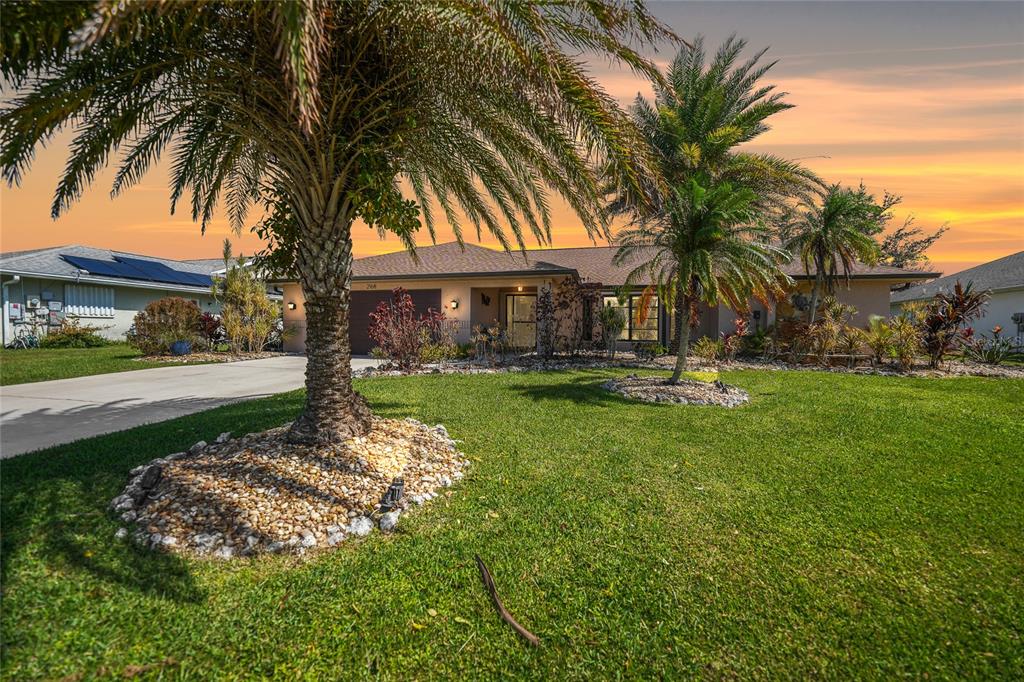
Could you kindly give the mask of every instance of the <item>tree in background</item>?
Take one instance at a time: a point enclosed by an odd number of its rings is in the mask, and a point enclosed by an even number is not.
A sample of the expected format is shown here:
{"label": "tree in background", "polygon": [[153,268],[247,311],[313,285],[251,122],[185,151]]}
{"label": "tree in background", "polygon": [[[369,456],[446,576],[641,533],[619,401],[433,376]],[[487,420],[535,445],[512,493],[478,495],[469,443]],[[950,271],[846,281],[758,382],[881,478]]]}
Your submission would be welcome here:
{"label": "tree in background", "polygon": [[258,271],[241,256],[233,260],[230,241],[225,238],[223,249],[225,272],[224,277],[215,277],[211,292],[215,299],[222,302],[221,323],[231,349],[236,352],[258,352],[265,349],[277,325],[281,312],[279,306],[267,296],[266,285],[258,276]]}
{"label": "tree in background", "polygon": [[[285,210],[264,227],[304,291],[307,328],[306,400],[287,437],[297,443],[333,443],[369,430],[371,411],[352,387],[348,334],[353,224],[358,218],[381,234],[395,233],[411,251],[421,221],[434,237],[433,201],[437,201],[461,241],[461,214],[480,236],[485,229],[506,247],[524,246],[525,235],[550,242],[549,188],[565,198],[591,236],[607,234],[598,185],[589,160],[600,160],[613,170],[618,183],[642,194],[650,168],[633,126],[615,102],[590,77],[576,54],[585,52],[623,64],[660,82],[658,70],[636,48],[673,35],[638,2],[534,3],[472,0],[456,3],[303,0],[274,2],[126,2],[104,0],[59,3],[31,2],[6,4],[0,31],[0,74],[17,90],[2,114],[2,167],[7,183],[19,183],[38,148],[64,127],[75,128],[68,162],[52,205],[55,218],[77,199],[115,152],[121,152],[112,192],[116,195],[136,183],[161,156],[171,156],[171,210],[190,191],[192,217],[205,227],[221,198],[235,229],[242,229],[250,205],[260,201]],[[402,195],[401,181],[407,182],[415,199]]]}
{"label": "tree in background", "polygon": [[785,242],[785,248],[799,258],[805,272],[812,280],[811,300],[807,313],[809,322],[814,322],[821,296],[833,294],[840,279],[844,278],[848,284],[857,262],[872,264],[878,261],[878,247],[871,235],[874,226],[878,224],[879,207],[862,187],[855,191],[836,184],[829,187],[820,201],[802,204],[797,210],[795,220],[784,229],[788,237]]}
{"label": "tree in background", "polygon": [[[693,195],[689,183],[696,179],[704,191],[725,183],[736,190],[751,190],[743,196],[765,225],[773,226],[783,220],[794,198],[809,202],[820,182],[813,173],[799,164],[771,154],[759,154],[738,149],[739,145],[753,141],[769,129],[769,118],[794,106],[784,101],[785,94],[760,81],[776,62],[760,63],[766,50],[759,51],[745,61],[739,61],[747,42],[732,36],[724,42],[708,63],[701,35],[678,52],[665,75],[665,84],[654,82],[655,102],[638,96],[629,113],[650,149],[663,181],[638,195],[611,174],[614,184],[610,189],[626,190],[609,192],[608,210],[611,215],[625,216],[634,224],[663,223],[667,216],[678,213],[677,193]],[[661,300],[673,304],[677,321],[689,316],[683,298],[675,296],[675,269],[668,268],[658,289]],[[642,258],[643,250],[631,247],[630,253]],[[678,335],[671,340],[671,349],[677,351]],[[617,257],[623,262],[624,251]]]}
{"label": "tree in background", "polygon": [[665,205],[666,214],[659,220],[649,220],[621,231],[618,236],[620,247],[615,257],[618,262],[640,262],[627,276],[627,286],[642,281],[653,281],[662,285],[672,283],[676,300],[682,300],[681,313],[675,316],[676,334],[679,340],[676,365],[669,383],[678,383],[686,365],[690,334],[695,316],[693,312],[699,300],[715,306],[721,301],[738,311],[746,310],[751,296],[765,300],[781,291],[782,287],[792,283],[779,266],[788,254],[771,244],[773,231],[762,222],[756,194],[749,188],[734,189],[728,182],[706,188],[692,178],[688,185],[675,191],[674,198]]}

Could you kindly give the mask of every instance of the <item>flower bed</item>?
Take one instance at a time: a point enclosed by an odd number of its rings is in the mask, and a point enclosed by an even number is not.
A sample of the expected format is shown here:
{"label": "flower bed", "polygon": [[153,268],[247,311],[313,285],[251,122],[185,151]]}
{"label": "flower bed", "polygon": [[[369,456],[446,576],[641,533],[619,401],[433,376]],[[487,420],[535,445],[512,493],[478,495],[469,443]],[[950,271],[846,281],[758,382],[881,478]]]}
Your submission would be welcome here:
{"label": "flower bed", "polygon": [[[285,443],[286,426],[232,440],[224,433],[213,444],[197,443],[187,452],[168,456],[132,470],[133,477],[123,492],[110,506],[134,531],[122,527],[117,534],[153,548],[226,559],[263,553],[299,553],[336,545],[351,536],[365,536],[377,528],[393,530],[401,512],[413,503],[423,503],[438,496],[438,490],[461,478],[467,462],[442,426],[429,427],[412,419],[400,420],[375,418],[370,433],[335,446],[301,446]],[[397,502],[382,509],[380,502],[400,476],[403,490]]]}

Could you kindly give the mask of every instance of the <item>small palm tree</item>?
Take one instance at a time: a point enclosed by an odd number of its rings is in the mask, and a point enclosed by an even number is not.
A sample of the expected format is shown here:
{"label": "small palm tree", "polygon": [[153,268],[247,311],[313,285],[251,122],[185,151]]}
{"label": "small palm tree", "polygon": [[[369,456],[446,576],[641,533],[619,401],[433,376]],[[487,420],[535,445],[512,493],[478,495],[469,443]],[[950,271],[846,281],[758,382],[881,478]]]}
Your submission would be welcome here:
{"label": "small palm tree", "polygon": [[[608,173],[609,213],[641,222],[667,215],[678,190],[685,188],[693,178],[702,185],[727,183],[735,189],[745,188],[754,192],[749,201],[764,223],[772,225],[782,222],[793,199],[809,200],[821,184],[814,174],[796,163],[774,155],[745,152],[737,148],[769,130],[769,118],[794,106],[783,101],[785,94],[759,82],[776,62],[761,64],[765,49],[740,62],[747,41],[731,37],[724,42],[708,63],[703,38],[699,36],[678,52],[664,77],[665,85],[656,82],[654,103],[638,96],[629,113],[646,141],[660,173],[660,183],[649,185],[640,196],[632,192],[628,183],[620,183],[614,173]],[[683,300],[674,300],[676,318],[686,315]],[[680,339],[677,335],[671,342],[673,350]]]}
{"label": "small palm tree", "polygon": [[627,285],[653,281],[660,290],[671,290],[682,311],[675,316],[676,335],[679,340],[675,367],[669,383],[677,384],[686,365],[694,309],[699,300],[715,306],[721,301],[736,310],[745,310],[751,295],[765,300],[791,282],[779,267],[788,254],[769,243],[772,231],[761,221],[757,195],[748,188],[735,189],[728,183],[706,187],[692,178],[687,185],[674,191],[663,216],[625,229],[617,235],[620,246],[615,258],[619,264],[641,261],[627,276]]}
{"label": "small palm tree", "polygon": [[[331,1],[323,0],[149,2],[101,0],[94,2],[28,2],[5,5],[0,34],[0,74],[15,91],[2,113],[0,166],[8,183],[19,183],[38,148],[63,128],[75,128],[68,162],[53,203],[54,218],[69,207],[116,154],[118,169],[111,192],[115,195],[134,185],[161,156],[171,156],[171,209],[190,190],[192,217],[205,227],[221,199],[236,229],[241,229],[251,204],[264,201],[273,214],[263,229],[303,287],[307,325],[306,404],[288,436],[295,443],[335,442],[369,429],[371,412],[352,386],[348,326],[352,268],[352,228],[357,218],[382,233],[395,233],[412,250],[421,221],[434,237],[433,202],[439,205],[461,241],[461,214],[480,233],[485,230],[507,247],[524,247],[524,234],[550,242],[549,189],[566,198],[591,235],[606,235],[599,183],[588,162],[592,154],[618,169],[626,187],[638,188],[650,169],[629,119],[568,51],[598,53],[657,80],[659,71],[636,50],[643,43],[674,36],[639,3],[592,0],[584,3]],[[403,180],[414,198],[402,194]]]}
{"label": "small palm tree", "polygon": [[878,207],[864,189],[852,190],[836,184],[828,188],[820,202],[805,203],[798,210],[796,223],[789,228],[791,236],[785,241],[785,248],[799,258],[808,277],[813,277],[811,301],[808,311],[808,321],[813,323],[821,295],[832,295],[841,277],[848,283],[856,262],[875,263],[878,258],[878,246],[870,235],[870,229],[878,220]]}

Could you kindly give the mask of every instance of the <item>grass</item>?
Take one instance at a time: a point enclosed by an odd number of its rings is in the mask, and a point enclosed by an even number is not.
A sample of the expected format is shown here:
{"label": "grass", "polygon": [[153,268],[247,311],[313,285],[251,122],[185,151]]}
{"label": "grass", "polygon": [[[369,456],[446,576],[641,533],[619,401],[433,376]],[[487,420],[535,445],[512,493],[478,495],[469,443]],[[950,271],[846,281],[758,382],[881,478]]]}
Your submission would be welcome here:
{"label": "grass", "polygon": [[94,375],[184,364],[139,360],[141,353],[123,342],[95,348],[69,349],[0,349],[0,385],[10,385]]}
{"label": "grass", "polygon": [[[474,463],[470,473],[451,493],[403,519],[398,534],[355,541],[309,559],[273,557],[228,564],[154,555],[112,538],[118,525],[105,510],[132,466],[226,431],[245,432],[286,422],[301,407],[298,393],[236,405],[5,461],[2,479],[3,676],[8,679],[116,677],[138,673],[169,678],[520,678],[524,679],[643,678],[1022,678],[1024,665],[1024,382],[1012,380],[898,378],[803,372],[724,372],[723,379],[751,391],[753,404],[737,409],[634,404],[598,389],[611,371],[371,379],[358,384],[378,413],[445,423]],[[508,609],[543,641],[532,650],[495,616],[472,562],[478,552],[488,563]]]}

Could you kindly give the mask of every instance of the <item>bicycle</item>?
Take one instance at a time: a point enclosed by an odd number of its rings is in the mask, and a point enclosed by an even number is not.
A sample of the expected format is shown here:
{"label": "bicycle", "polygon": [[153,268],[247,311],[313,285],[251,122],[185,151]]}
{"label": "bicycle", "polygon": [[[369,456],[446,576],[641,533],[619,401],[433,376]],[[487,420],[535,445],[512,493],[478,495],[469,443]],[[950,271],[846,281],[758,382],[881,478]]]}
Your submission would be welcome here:
{"label": "bicycle", "polygon": [[6,347],[10,349],[30,349],[39,347],[39,337],[34,331],[29,329],[24,325],[19,325],[16,329],[14,338]]}

